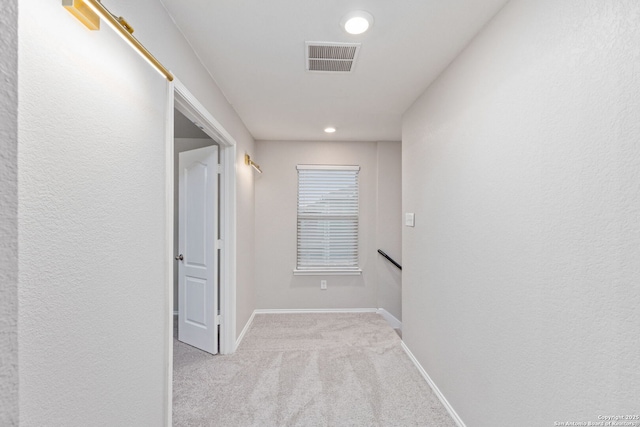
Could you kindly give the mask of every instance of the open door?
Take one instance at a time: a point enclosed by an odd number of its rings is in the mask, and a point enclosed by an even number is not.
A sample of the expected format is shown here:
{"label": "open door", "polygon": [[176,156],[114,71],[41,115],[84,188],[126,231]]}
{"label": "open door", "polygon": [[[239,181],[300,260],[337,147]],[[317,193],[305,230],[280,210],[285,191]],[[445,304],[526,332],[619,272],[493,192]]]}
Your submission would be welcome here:
{"label": "open door", "polygon": [[218,146],[211,146],[179,153],[179,253],[176,257],[178,261],[178,321],[178,337],[180,341],[212,354],[218,354],[218,256],[217,252],[218,232]]}

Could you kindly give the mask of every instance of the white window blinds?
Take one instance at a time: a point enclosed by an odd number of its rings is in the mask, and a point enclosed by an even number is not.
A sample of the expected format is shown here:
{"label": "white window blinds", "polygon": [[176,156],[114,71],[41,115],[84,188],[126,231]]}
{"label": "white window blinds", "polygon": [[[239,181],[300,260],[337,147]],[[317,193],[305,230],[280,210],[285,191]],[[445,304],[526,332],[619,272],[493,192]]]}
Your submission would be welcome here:
{"label": "white window blinds", "polygon": [[359,197],[358,178],[359,166],[338,166],[298,165],[297,261],[296,272],[300,273],[316,271],[342,273],[359,272],[358,259],[358,223]]}

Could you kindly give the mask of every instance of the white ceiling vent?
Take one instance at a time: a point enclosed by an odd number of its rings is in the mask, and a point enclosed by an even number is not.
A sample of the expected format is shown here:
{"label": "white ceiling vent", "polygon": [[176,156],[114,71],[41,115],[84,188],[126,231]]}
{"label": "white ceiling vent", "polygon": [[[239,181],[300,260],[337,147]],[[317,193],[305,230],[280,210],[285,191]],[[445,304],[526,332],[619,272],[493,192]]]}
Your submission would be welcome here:
{"label": "white ceiling vent", "polygon": [[317,72],[344,73],[352,72],[358,55],[361,43],[342,43],[320,42],[305,42],[306,54],[306,71]]}

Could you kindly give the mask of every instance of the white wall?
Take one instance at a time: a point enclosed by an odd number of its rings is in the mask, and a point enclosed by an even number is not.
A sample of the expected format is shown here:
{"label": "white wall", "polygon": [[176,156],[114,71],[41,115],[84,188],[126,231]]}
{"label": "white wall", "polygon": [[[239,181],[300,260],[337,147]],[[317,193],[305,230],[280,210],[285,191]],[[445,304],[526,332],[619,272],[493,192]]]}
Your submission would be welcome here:
{"label": "white wall", "polygon": [[[19,204],[19,335],[20,425],[165,425],[165,377],[168,360],[164,358],[166,313],[165,260],[165,112],[168,83],[106,26],[100,32],[89,32],[55,0],[37,3],[25,0],[20,2],[18,162]],[[159,2],[148,0],[137,2],[113,1],[108,3],[113,12],[126,17],[136,29],[136,36],[161,59],[238,142],[239,152],[254,145],[249,133],[175,27]],[[253,309],[252,241],[253,219],[253,184],[240,172],[238,182],[238,271],[238,322],[241,330]]]}
{"label": "white wall", "polygon": [[[378,285],[377,222],[378,144],[374,142],[332,142],[258,141],[255,159],[265,173],[256,176],[256,308],[269,309],[343,308],[378,308]],[[327,164],[360,165],[360,261],[363,272],[362,276],[293,276],[296,260],[297,164]],[[328,290],[320,290],[321,279],[327,279]],[[396,192],[400,192],[399,171],[398,176],[391,179],[397,185]],[[400,227],[396,223],[395,236],[400,235]],[[395,199],[391,199],[388,209],[392,209]],[[400,211],[399,198],[394,210]],[[395,143],[396,151],[400,153],[400,144]],[[386,146],[388,152],[393,152],[393,146]]]}
{"label": "white wall", "polygon": [[18,368],[17,317],[18,310],[17,287],[18,274],[17,249],[18,238],[17,219],[18,202],[17,171],[17,113],[18,107],[17,84],[17,52],[18,48],[17,29],[18,16],[16,0],[0,0],[0,76],[0,141],[0,356],[0,425],[7,426],[18,425]]}
{"label": "white wall", "polygon": [[20,2],[19,159],[19,342],[20,424],[26,426],[57,425],[163,425],[165,396],[164,311],[165,150],[164,145],[166,82],[111,31],[90,33],[56,1],[40,2]]}
{"label": "white wall", "polygon": [[403,210],[416,213],[416,228],[403,228],[403,339],[468,426],[520,425],[553,425],[554,421],[598,421],[598,415],[640,414],[640,309],[640,120],[640,49],[640,5],[637,1],[512,0],[403,117]]}

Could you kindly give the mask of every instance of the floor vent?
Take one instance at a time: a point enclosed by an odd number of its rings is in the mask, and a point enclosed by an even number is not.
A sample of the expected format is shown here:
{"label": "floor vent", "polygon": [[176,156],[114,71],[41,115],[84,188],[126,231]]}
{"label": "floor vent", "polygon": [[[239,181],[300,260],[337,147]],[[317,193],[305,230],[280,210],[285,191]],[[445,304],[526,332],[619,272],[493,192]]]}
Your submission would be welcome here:
{"label": "floor vent", "polygon": [[353,71],[360,47],[360,43],[341,43],[319,42],[305,42],[306,54],[306,67],[307,71],[315,72],[336,73],[348,73]]}

